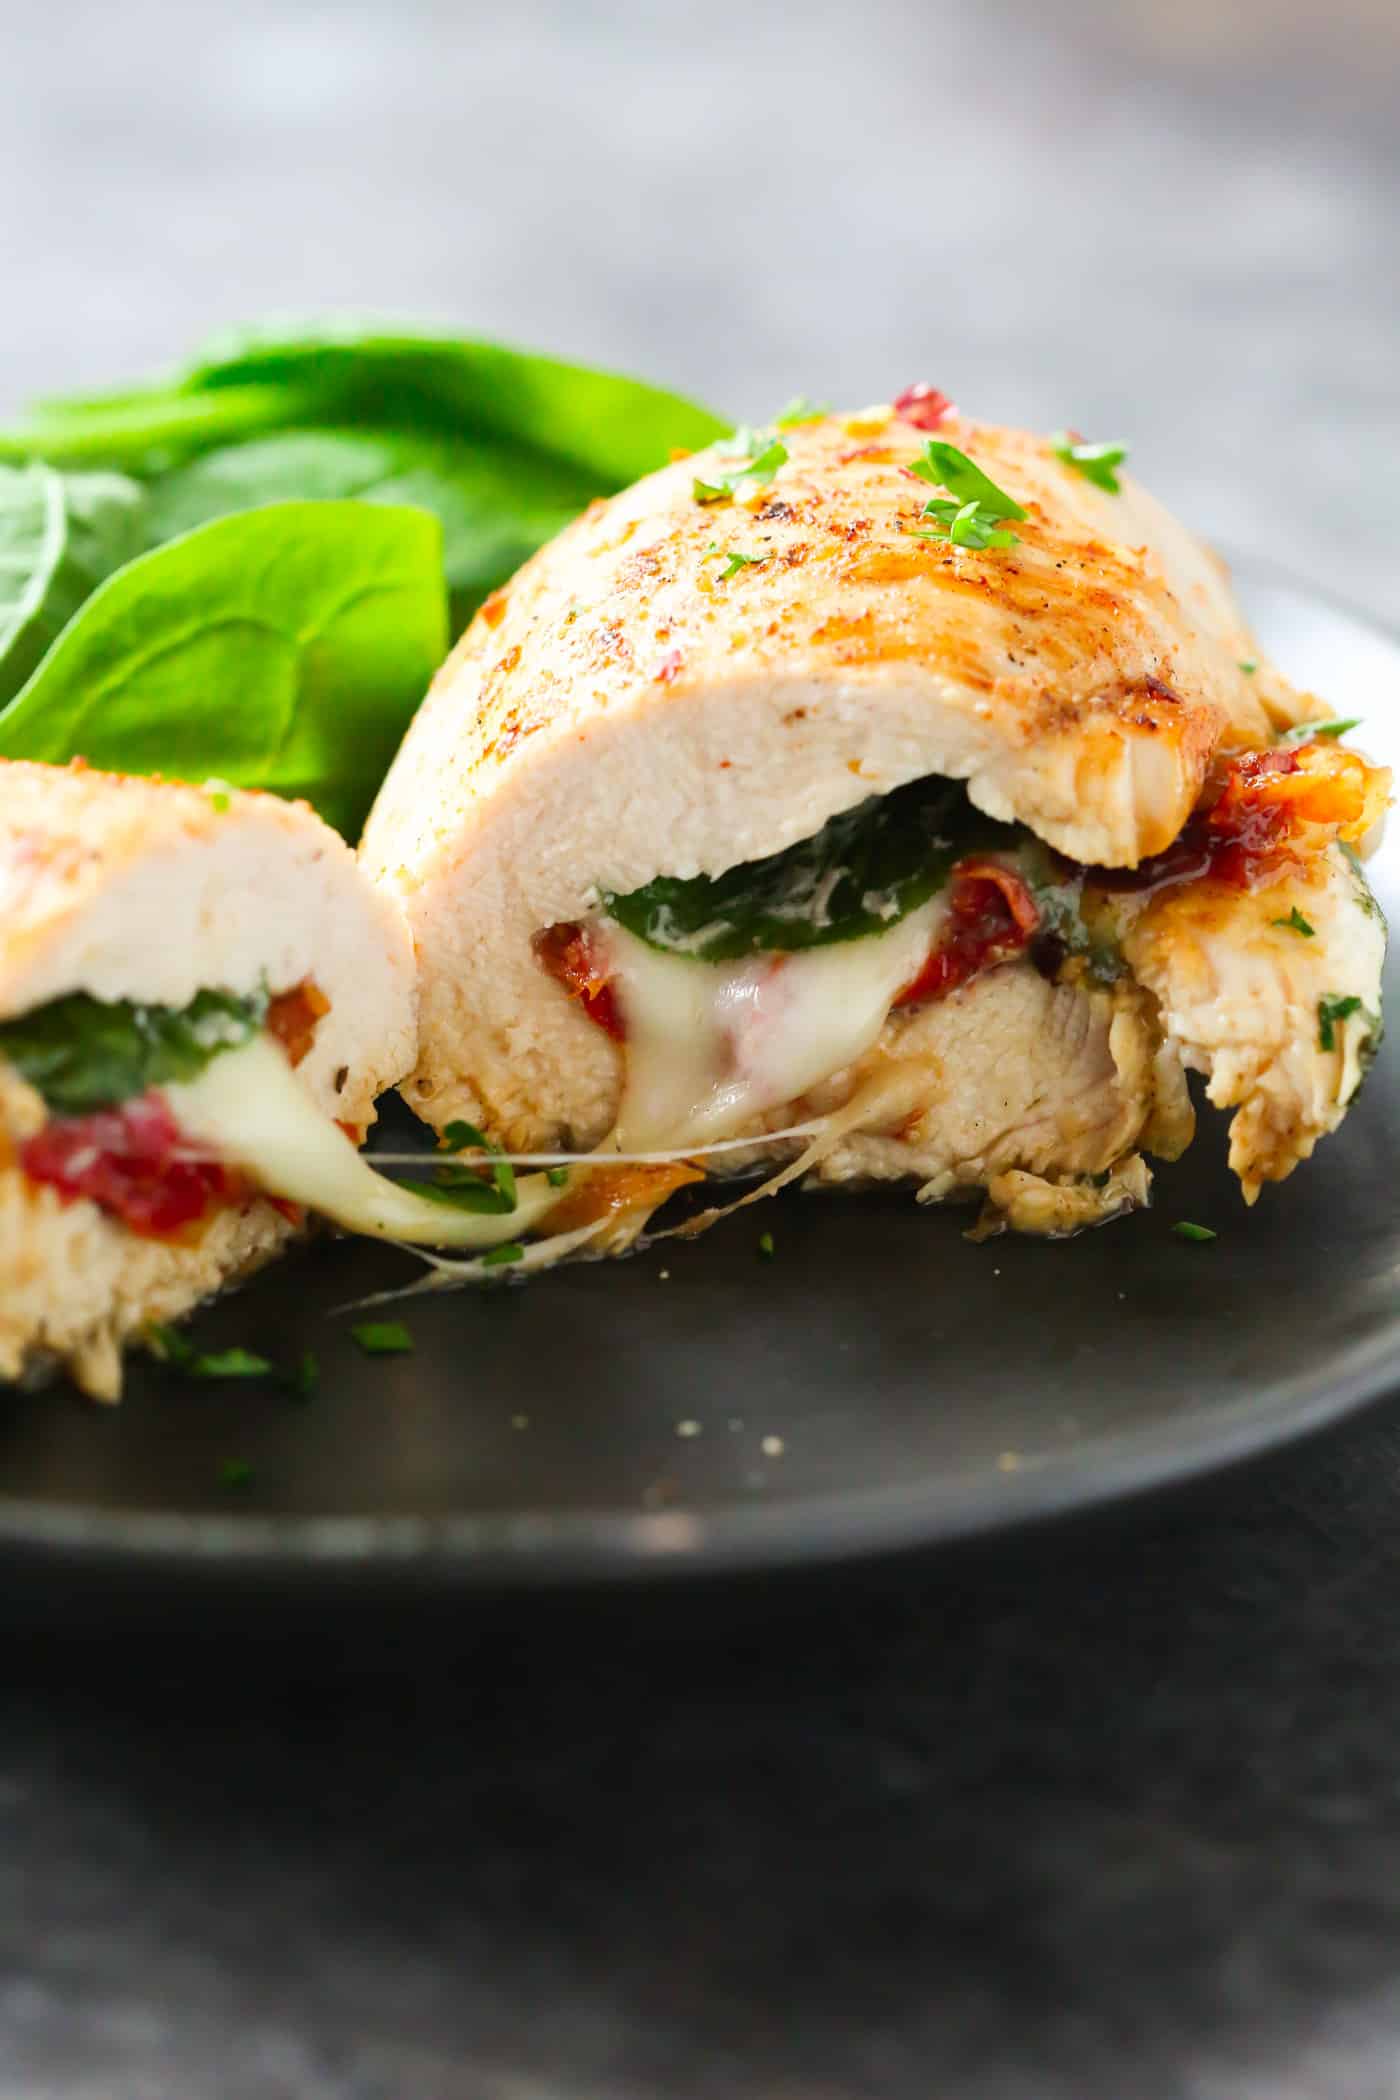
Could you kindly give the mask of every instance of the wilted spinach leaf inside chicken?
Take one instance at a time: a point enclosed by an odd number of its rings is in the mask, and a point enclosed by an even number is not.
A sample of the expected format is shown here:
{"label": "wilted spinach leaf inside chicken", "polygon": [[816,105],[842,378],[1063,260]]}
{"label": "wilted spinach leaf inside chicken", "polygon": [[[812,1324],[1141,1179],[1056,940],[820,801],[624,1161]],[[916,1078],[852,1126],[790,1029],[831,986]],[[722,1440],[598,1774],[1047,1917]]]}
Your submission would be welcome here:
{"label": "wilted spinach leaf inside chicken", "polygon": [[1022,826],[995,822],[974,808],[962,783],[930,775],[834,816],[815,835],[771,856],[738,865],[717,877],[661,877],[625,896],[603,890],[603,907],[616,922],[654,947],[704,961],[721,962],[760,952],[806,949],[883,933],[945,886],[957,862],[971,855],[1014,856],[1041,908],[1047,931],[1075,953],[1090,947],[1077,913],[1078,877],[1056,867],[1052,854]]}
{"label": "wilted spinach leaf inside chicken", "polygon": [[269,1003],[264,992],[243,996],[205,989],[183,1010],[128,1002],[102,1002],[82,992],[64,996],[0,1026],[0,1053],[40,1095],[54,1115],[75,1116],[120,1104],[154,1087],[192,1080],[222,1051],[242,1047],[261,1025]]}

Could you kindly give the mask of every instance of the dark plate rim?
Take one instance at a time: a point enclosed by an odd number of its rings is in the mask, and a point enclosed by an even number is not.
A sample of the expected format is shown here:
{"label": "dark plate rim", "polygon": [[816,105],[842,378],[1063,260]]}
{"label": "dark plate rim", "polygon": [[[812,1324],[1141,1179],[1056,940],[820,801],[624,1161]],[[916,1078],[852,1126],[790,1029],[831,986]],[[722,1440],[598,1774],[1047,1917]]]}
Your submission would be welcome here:
{"label": "dark plate rim", "polygon": [[[1113,1435],[1088,1446],[1003,1471],[862,1493],[834,1493],[785,1503],[755,1502],[721,1510],[559,1512],[545,1508],[508,1514],[426,1518],[391,1516],[180,1515],[136,1510],[114,1514],[70,1504],[41,1505],[0,1494],[0,1548],[164,1567],[227,1567],[282,1577],[364,1569],[419,1582],[456,1581],[485,1587],[635,1579],[704,1571],[725,1573],[866,1556],[964,1540],[1180,1484],[1320,1432],[1353,1411],[1378,1402],[1400,1382],[1400,1327],[1341,1352],[1324,1384],[1309,1376],[1274,1382],[1247,1400]],[[1317,590],[1267,558],[1230,555],[1231,564],[1320,605],[1400,647],[1400,631],[1336,594]]]}
{"label": "dark plate rim", "polygon": [[497,1516],[454,1517],[179,1515],[139,1511],[113,1515],[69,1505],[41,1506],[0,1498],[0,1546],[140,1560],[153,1565],[234,1564],[251,1572],[336,1571],[374,1563],[381,1571],[461,1577],[483,1585],[652,1577],[704,1568],[721,1573],[859,1557],[963,1540],[1176,1485],[1307,1437],[1389,1393],[1400,1374],[1399,1330],[1348,1351],[1325,1386],[1308,1377],[1274,1383],[1246,1401],[1202,1409],[1194,1421],[1127,1431],[1060,1458],[1027,1461],[1011,1471],[871,1493],[826,1495],[783,1504],[762,1502],[716,1511],[560,1512],[542,1509]]}

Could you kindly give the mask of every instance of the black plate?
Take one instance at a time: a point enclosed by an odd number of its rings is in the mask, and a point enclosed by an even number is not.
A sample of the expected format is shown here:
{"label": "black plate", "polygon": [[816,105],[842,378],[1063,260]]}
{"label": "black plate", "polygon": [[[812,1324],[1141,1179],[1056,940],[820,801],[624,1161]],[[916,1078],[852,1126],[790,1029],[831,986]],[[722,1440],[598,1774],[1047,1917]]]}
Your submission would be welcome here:
{"label": "black plate", "polygon": [[[770,1563],[950,1539],[1182,1477],[1300,1434],[1400,1382],[1400,1067],[1391,1035],[1357,1111],[1296,1178],[1247,1213],[1225,1170],[1219,1118],[1208,1114],[1189,1158],[1158,1173],[1156,1209],[1068,1243],[964,1240],[965,1211],[919,1212],[906,1197],[790,1196],[730,1221],[698,1244],[662,1246],[622,1264],[570,1268],[521,1287],[412,1302],[403,1309],[418,1343],[412,1358],[365,1360],[332,1309],[406,1273],[403,1258],[363,1245],[327,1244],[283,1264],[196,1323],[205,1346],[239,1341],[288,1362],[309,1346],[322,1361],[321,1393],[305,1404],[258,1386],[195,1384],[137,1365],[121,1410],[84,1406],[66,1392],[7,1395],[0,1413],[0,1544],[111,1572],[116,1563],[329,1577],[524,1580]],[[1400,766],[1400,647],[1365,623],[1247,565],[1243,580],[1262,635],[1294,676],[1366,721],[1366,747]],[[1400,917],[1400,833],[1372,870],[1388,914]],[[1169,1228],[1184,1217],[1216,1228],[1213,1245],[1183,1243]],[[245,1486],[225,1483],[225,1460],[252,1467]],[[776,1259],[759,1257],[763,1229],[773,1231]]]}

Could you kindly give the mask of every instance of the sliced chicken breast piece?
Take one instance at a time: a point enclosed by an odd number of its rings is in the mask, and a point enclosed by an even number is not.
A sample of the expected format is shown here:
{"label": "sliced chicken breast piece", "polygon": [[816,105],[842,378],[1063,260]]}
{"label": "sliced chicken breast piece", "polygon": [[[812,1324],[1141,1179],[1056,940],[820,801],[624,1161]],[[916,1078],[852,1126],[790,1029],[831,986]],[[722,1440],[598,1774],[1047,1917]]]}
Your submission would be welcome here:
{"label": "sliced chicken breast piece", "polygon": [[[1274,723],[1327,710],[1293,692],[1260,658],[1218,561],[1129,477],[1115,496],[1074,471],[1044,439],[954,416],[933,435],[963,452],[1025,511],[1014,546],[981,549],[923,536],[930,485],[910,476],[931,437],[886,407],[783,431],[787,460],[761,485],[750,485],[732,445],[678,463],[593,509],[535,557],[479,614],[419,712],[373,811],[362,849],[366,867],[405,904],[421,971],[421,1051],[408,1099],[437,1124],[478,1109],[518,1139],[564,1123],[595,1127],[612,1083],[610,1047],[541,976],[530,947],[537,930],[584,917],[601,891],[630,892],[659,874],[711,876],[809,837],[837,812],[929,773],[963,779],[974,804],[1085,862],[1131,866],[1172,842],[1196,802],[1218,746],[1267,743]],[[734,500],[697,501],[696,488],[734,480]]]}
{"label": "sliced chicken breast piece", "polygon": [[[1327,741],[1275,739],[1330,712],[1262,658],[1215,558],[1133,481],[1099,487],[1046,440],[952,416],[932,435],[885,408],[783,432],[786,455],[737,438],[601,504],[535,557],[483,611],[433,686],[370,817],[361,857],[407,911],[420,963],[420,1053],[407,1098],[438,1127],[465,1114],[517,1148],[559,1143],[624,1153],[756,1139],[738,1158],[829,1181],[909,1177],[928,1199],[985,1189],[997,1216],[1025,1230],[1067,1231],[1147,1196],[1146,1152],[1174,1158],[1192,1134],[1184,1067],[1206,1071],[1213,1100],[1238,1107],[1233,1156],[1249,1195],[1333,1126],[1353,1087],[1349,1008],[1337,1049],[1317,1045],[1319,998],[1372,1000],[1380,953],[1359,903],[1345,912],[1333,840],[1361,840],[1387,799],[1388,776]],[[912,796],[936,810],[917,845],[946,859],[936,880],[903,894],[853,880],[870,838],[848,865],[821,844]],[[817,869],[793,935],[751,900],[764,871],[794,852]],[[1319,926],[1306,944],[1261,919],[1290,883],[1318,898]],[[840,931],[827,919],[828,881],[848,886]],[[970,486],[991,490],[991,512],[956,511]],[[743,895],[738,935],[713,900]]]}
{"label": "sliced chicken breast piece", "polygon": [[[374,1099],[410,1066],[416,1043],[412,951],[396,904],[365,881],[349,848],[307,807],[264,796],[19,763],[0,764],[0,1378],[64,1363],[95,1397],[117,1397],[122,1343],[152,1322],[169,1321],[276,1251],[295,1230],[295,1214],[194,1138],[169,1108],[179,1084],[125,1100],[118,1068],[105,1103],[102,1070],[123,1056],[148,1023],[121,1021],[118,1041],[103,1018],[130,1008],[190,1016],[184,1043],[241,1042],[255,1011],[280,1031],[276,1062],[309,1120],[349,1153],[333,1122],[361,1131],[375,1118]],[[197,1003],[212,992],[224,1003],[208,1013]],[[212,1060],[241,1058],[243,1048],[224,1048]]]}
{"label": "sliced chicken breast piece", "polygon": [[372,1123],[375,1097],[397,1081],[413,1060],[416,1032],[412,949],[396,901],[365,883],[352,850],[305,804],[209,784],[202,787],[106,773],[78,764],[65,768],[0,760],[0,1023],[73,993],[183,1010],[206,988],[279,995],[313,982],[326,1003],[297,1069],[302,1084],[326,1113],[358,1127]]}
{"label": "sliced chicken breast piece", "polygon": [[805,1114],[837,1112],[864,1089],[870,1090],[873,1113],[815,1164],[813,1180],[832,1183],[916,1178],[925,1202],[978,1193],[1012,1170],[1051,1185],[1100,1186],[1140,1148],[1174,1159],[1192,1140],[1194,1118],[1177,1054],[1162,1038],[1155,1001],[1126,979],[1105,987],[1078,973],[1057,984],[1023,961],[995,967],[942,1000],[892,1016],[870,1057],[795,1104]]}

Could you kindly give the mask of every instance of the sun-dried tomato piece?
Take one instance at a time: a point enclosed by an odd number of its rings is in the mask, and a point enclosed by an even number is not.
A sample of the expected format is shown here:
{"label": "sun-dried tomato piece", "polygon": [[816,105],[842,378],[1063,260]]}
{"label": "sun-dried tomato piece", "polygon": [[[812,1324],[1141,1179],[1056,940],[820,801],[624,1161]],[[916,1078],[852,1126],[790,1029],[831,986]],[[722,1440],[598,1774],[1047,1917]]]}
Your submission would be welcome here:
{"label": "sun-dried tomato piece", "polygon": [[626,1030],[613,987],[587,929],[575,922],[561,922],[536,934],[533,944],[534,951],[543,968],[582,1004],[587,1017],[617,1042],[625,1040]]}
{"label": "sun-dried tomato piece", "polygon": [[217,1203],[240,1200],[245,1185],[219,1163],[181,1156],[187,1149],[165,1099],[151,1091],[118,1107],[81,1116],[53,1118],[21,1147],[19,1162],[30,1180],[55,1188],[66,1202],[86,1198],[124,1222],[130,1230],[145,1236],[167,1237],[198,1221]]}
{"label": "sun-dried tomato piece", "polygon": [[1247,752],[1226,766],[1219,795],[1211,807],[1194,815],[1173,844],[1131,870],[1086,870],[1099,887],[1120,892],[1164,888],[1207,875],[1238,888],[1254,888],[1319,852],[1337,838],[1353,844],[1363,838],[1383,813],[1389,793],[1390,773],[1328,740]]}
{"label": "sun-dried tomato piece", "polygon": [[311,1050],[318,1021],[330,1010],[331,1002],[313,981],[308,979],[298,986],[274,998],[268,1007],[264,1026],[282,1045],[291,1064],[296,1067]]}
{"label": "sun-dried tomato piece", "polygon": [[1024,951],[1040,927],[1040,915],[1031,891],[1020,876],[994,861],[970,858],[955,865],[950,882],[949,909],[937,943],[917,975],[897,994],[895,1007],[922,1004],[945,995],[983,971]]}
{"label": "sun-dried tomato piece", "polygon": [[954,403],[940,391],[924,383],[916,383],[902,390],[893,403],[894,413],[902,420],[919,429],[934,430],[953,412]]}

